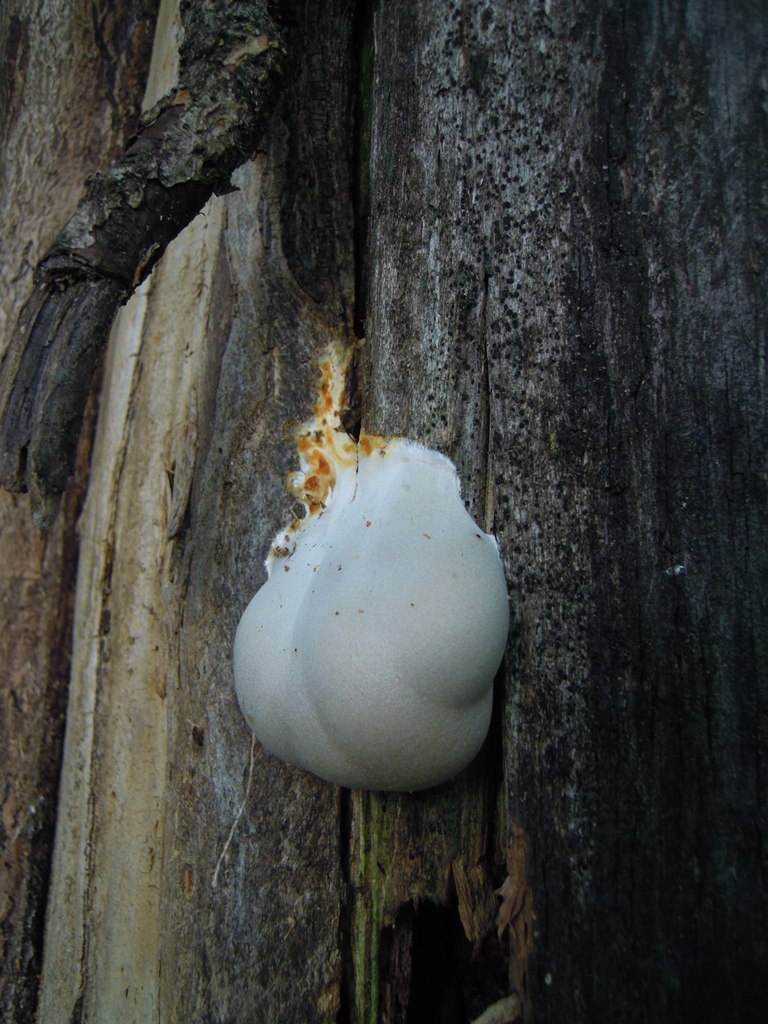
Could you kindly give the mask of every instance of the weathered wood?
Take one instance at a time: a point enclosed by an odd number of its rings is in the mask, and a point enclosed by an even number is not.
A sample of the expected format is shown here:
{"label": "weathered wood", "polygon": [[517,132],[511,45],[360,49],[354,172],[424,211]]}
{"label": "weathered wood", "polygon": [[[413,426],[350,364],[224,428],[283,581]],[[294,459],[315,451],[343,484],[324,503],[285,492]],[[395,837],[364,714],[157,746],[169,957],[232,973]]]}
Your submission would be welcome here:
{"label": "weathered wood", "polygon": [[272,113],[283,52],[279,32],[261,0],[228,0],[227,4],[181,2],[182,39],[177,87],[145,113],[140,130],[109,170],[90,176],[82,199],[37,268],[37,288],[24,311],[0,369],[0,483],[7,488],[31,491],[35,522],[44,527],[52,523],[70,472],[90,381],[118,307],[148,275],[170,241],[188,224],[211,195],[229,191],[232,171],[250,157]]}
{"label": "weathered wood", "polygon": [[125,308],[111,340],[90,491],[83,518],[72,692],[42,992],[44,1020],[67,1022],[75,1011],[85,1020],[214,1020],[333,1021],[340,1001],[341,872],[338,791],[265,755],[253,742],[235,702],[229,654],[237,618],[263,576],[262,562],[272,536],[291,511],[283,477],[294,459],[289,426],[305,416],[314,382],[314,354],[350,329],[353,297],[351,208],[346,140],[350,14],[344,4],[323,12],[324,31],[309,15],[293,18],[297,60],[289,69],[288,88],[262,154],[237,177],[238,192],[213,202],[168,251],[142,292]]}
{"label": "weathered wood", "polygon": [[[72,210],[86,175],[113,157],[135,123],[154,30],[154,2],[94,4],[75,0],[49,5],[9,0],[0,11],[0,256],[0,351],[5,349],[10,329],[31,289],[31,270]],[[87,471],[89,448],[87,439],[59,516],[45,537],[31,526],[29,497],[0,494],[0,743],[0,1020],[9,1024],[30,1024],[35,1019],[70,663],[73,596],[78,544],[75,527]]]}
{"label": "weathered wood", "polygon": [[[500,539],[508,570],[514,620],[503,728],[507,817],[525,836],[536,935],[521,992],[542,1020],[759,1020],[765,1004],[766,790],[760,769],[765,757],[766,641],[765,363],[766,119],[761,63],[768,26],[765,9],[755,4],[503,5],[477,4],[386,4],[379,10],[374,101],[368,397],[363,421],[369,429],[402,430],[457,456],[468,498]],[[512,963],[525,953],[513,935]]]}
{"label": "weathered wood", "polygon": [[[286,87],[261,153],[238,174],[238,193],[214,201],[160,261],[112,336],[82,540],[71,698],[43,984],[44,1022],[87,1021],[456,1022],[513,1012],[526,1020],[762,1020],[765,1002],[765,657],[766,629],[765,176],[766,117],[761,67],[768,17],[752,3],[518,5],[434,0],[369,4],[288,5]],[[232,695],[230,646],[239,614],[264,577],[260,561],[292,504],[282,478],[295,464],[290,432],[309,412],[317,353],[364,323],[361,418],[367,431],[408,434],[455,459],[470,510],[501,541],[514,624],[491,734],[479,760],[454,782],[422,795],[345,793],[268,757],[250,737]]]}
{"label": "weathered wood", "polygon": [[136,129],[159,0],[86,4],[76,0],[66,0],[44,9],[28,0],[6,0],[0,19],[0,45],[5,71],[0,82],[0,136],[4,140],[0,165],[0,219],[2,223],[0,273],[0,336],[5,350],[21,309],[32,287],[32,272],[76,206],[85,178],[110,162],[124,146],[126,137]]}
{"label": "weathered wood", "polygon": [[0,678],[0,740],[2,859],[0,863],[0,934],[2,938],[0,969],[0,1020],[25,1024],[34,1020],[42,952],[42,936],[51,857],[68,682],[73,579],[77,548],[72,522],[77,500],[73,487],[59,521],[46,539],[31,527],[27,499],[6,494],[0,495],[0,557],[3,568],[0,595],[0,658],[4,667]]}

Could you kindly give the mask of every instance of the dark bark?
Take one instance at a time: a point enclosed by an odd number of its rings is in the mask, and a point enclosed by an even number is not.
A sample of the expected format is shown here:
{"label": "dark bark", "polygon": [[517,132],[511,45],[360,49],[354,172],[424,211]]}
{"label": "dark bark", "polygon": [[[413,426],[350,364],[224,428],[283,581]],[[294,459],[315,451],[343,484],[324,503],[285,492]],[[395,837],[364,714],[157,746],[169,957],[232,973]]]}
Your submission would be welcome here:
{"label": "dark bark", "polygon": [[75,445],[93,372],[118,307],[146,277],[171,240],[191,221],[210,196],[230,189],[231,172],[252,154],[272,113],[282,57],[280,34],[263,4],[254,0],[232,0],[225,4],[183,2],[180,86],[145,116],[141,130],[111,170],[90,177],[84,198],[38,267],[38,287],[23,314],[0,371],[0,484],[13,490],[30,490],[36,524],[50,526],[72,467]]}
{"label": "dark bark", "polygon": [[[507,5],[480,3],[382,5],[378,21],[373,163],[369,394],[363,422],[370,429],[403,430],[458,456],[473,507],[485,508],[506,558],[514,618],[504,721],[506,807],[524,832],[535,937],[522,992],[541,1021],[761,1020],[766,1002],[766,683],[766,230],[765,7],[754,3]],[[512,965],[526,953],[513,930]],[[470,454],[485,449],[485,476]]]}

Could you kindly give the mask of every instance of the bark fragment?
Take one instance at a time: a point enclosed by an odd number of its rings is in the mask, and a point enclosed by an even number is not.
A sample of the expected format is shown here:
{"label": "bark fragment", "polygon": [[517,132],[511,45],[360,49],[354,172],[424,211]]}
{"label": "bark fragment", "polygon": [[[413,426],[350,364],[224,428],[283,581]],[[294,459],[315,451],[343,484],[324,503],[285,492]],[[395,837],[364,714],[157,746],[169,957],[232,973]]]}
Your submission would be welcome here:
{"label": "bark fragment", "polygon": [[224,5],[183,3],[181,13],[185,37],[181,50],[180,85],[145,116],[141,130],[109,171],[91,176],[79,206],[38,267],[36,288],[22,314],[0,370],[0,484],[13,490],[30,490],[36,524],[45,527],[52,522],[69,475],[87,393],[96,359],[107,339],[117,309],[149,273],[169,243],[200,210],[210,196],[230,191],[230,173],[251,155],[271,115],[284,51],[280,33],[262,3],[251,0],[232,0]]}

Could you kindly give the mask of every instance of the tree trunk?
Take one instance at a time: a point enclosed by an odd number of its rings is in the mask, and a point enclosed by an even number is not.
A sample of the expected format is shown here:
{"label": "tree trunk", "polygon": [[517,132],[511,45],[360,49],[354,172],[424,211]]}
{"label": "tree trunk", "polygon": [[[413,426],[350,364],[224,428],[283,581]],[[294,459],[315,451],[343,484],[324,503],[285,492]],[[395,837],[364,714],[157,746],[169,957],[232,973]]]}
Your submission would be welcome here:
{"label": "tree trunk", "polygon": [[[28,932],[48,901],[38,1019],[44,1023],[177,1021],[467,1024],[496,1003],[495,1020],[759,1021],[768,1000],[766,916],[766,529],[766,52],[768,17],[757,3],[498,5],[483,0],[281,5],[288,54],[282,100],[259,152],[234,175],[237,192],[215,199],[173,244],[115,323],[106,359],[80,541],[66,735],[50,894],[46,882],[56,756],[41,754],[46,718],[29,716],[24,765],[13,756],[3,804],[12,911],[4,919],[5,1020],[32,1020],[40,942]],[[272,537],[292,512],[283,477],[297,465],[291,434],[311,409],[319,355],[332,339],[350,343],[365,331],[360,360],[363,427],[374,433],[406,435],[448,454],[458,466],[464,498],[481,527],[497,535],[508,578],[512,626],[489,738],[478,760],[453,782],[417,795],[348,792],[274,760],[251,737],[233,698],[230,650],[239,615],[265,577],[262,563]],[[56,560],[46,599],[11,582],[5,627],[38,635],[40,707],[62,700],[62,662],[53,656],[68,597],[70,554]],[[174,83],[172,5],[162,5],[149,102]],[[50,551],[71,551],[76,510],[72,497],[51,533]],[[28,580],[42,541],[10,541],[18,579]],[[13,185],[41,210],[32,176],[10,162]],[[35,220],[39,256],[58,225]],[[21,680],[10,670],[7,700],[20,700]],[[3,237],[24,237],[6,209]],[[7,41],[24,37],[4,11]]]}
{"label": "tree trunk", "polygon": [[[70,0],[51,5],[22,0],[7,0],[0,11],[0,225],[0,353],[4,350],[19,312],[32,287],[32,271],[75,206],[85,176],[112,160],[135,125],[151,49],[157,6],[155,1],[98,3]],[[28,497],[0,493],[0,776],[0,841],[0,1020],[20,1024],[34,1020],[42,957],[44,919],[49,881],[70,661],[73,602],[78,543],[75,529],[87,469],[95,406],[91,401],[81,442],[77,478],[72,480],[55,525],[46,535],[32,528]]]}

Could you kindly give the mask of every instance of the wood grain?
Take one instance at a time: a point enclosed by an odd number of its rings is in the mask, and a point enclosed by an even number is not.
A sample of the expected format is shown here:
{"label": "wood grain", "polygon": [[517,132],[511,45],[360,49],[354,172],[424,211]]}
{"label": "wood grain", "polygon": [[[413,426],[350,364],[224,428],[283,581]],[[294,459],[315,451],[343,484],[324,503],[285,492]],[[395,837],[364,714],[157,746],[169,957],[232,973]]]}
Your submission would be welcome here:
{"label": "wood grain", "polygon": [[[466,1024],[490,1013],[557,1021],[762,1020],[765,1005],[766,665],[765,259],[765,15],[751,3],[504,5],[487,1],[332,3],[283,5],[287,84],[262,147],[236,177],[237,192],[215,200],[166,253],[123,316],[111,341],[82,535],[67,742],[43,979],[45,1022],[149,1020]],[[456,780],[423,795],[348,793],[274,760],[252,741],[234,700],[229,653],[237,619],[264,576],[263,555],[292,508],[283,477],[296,464],[290,434],[310,409],[316,357],[328,341],[364,331],[359,371],[362,425],[371,432],[410,435],[455,459],[468,508],[498,538],[509,584],[512,628],[488,741],[478,760]]]}

